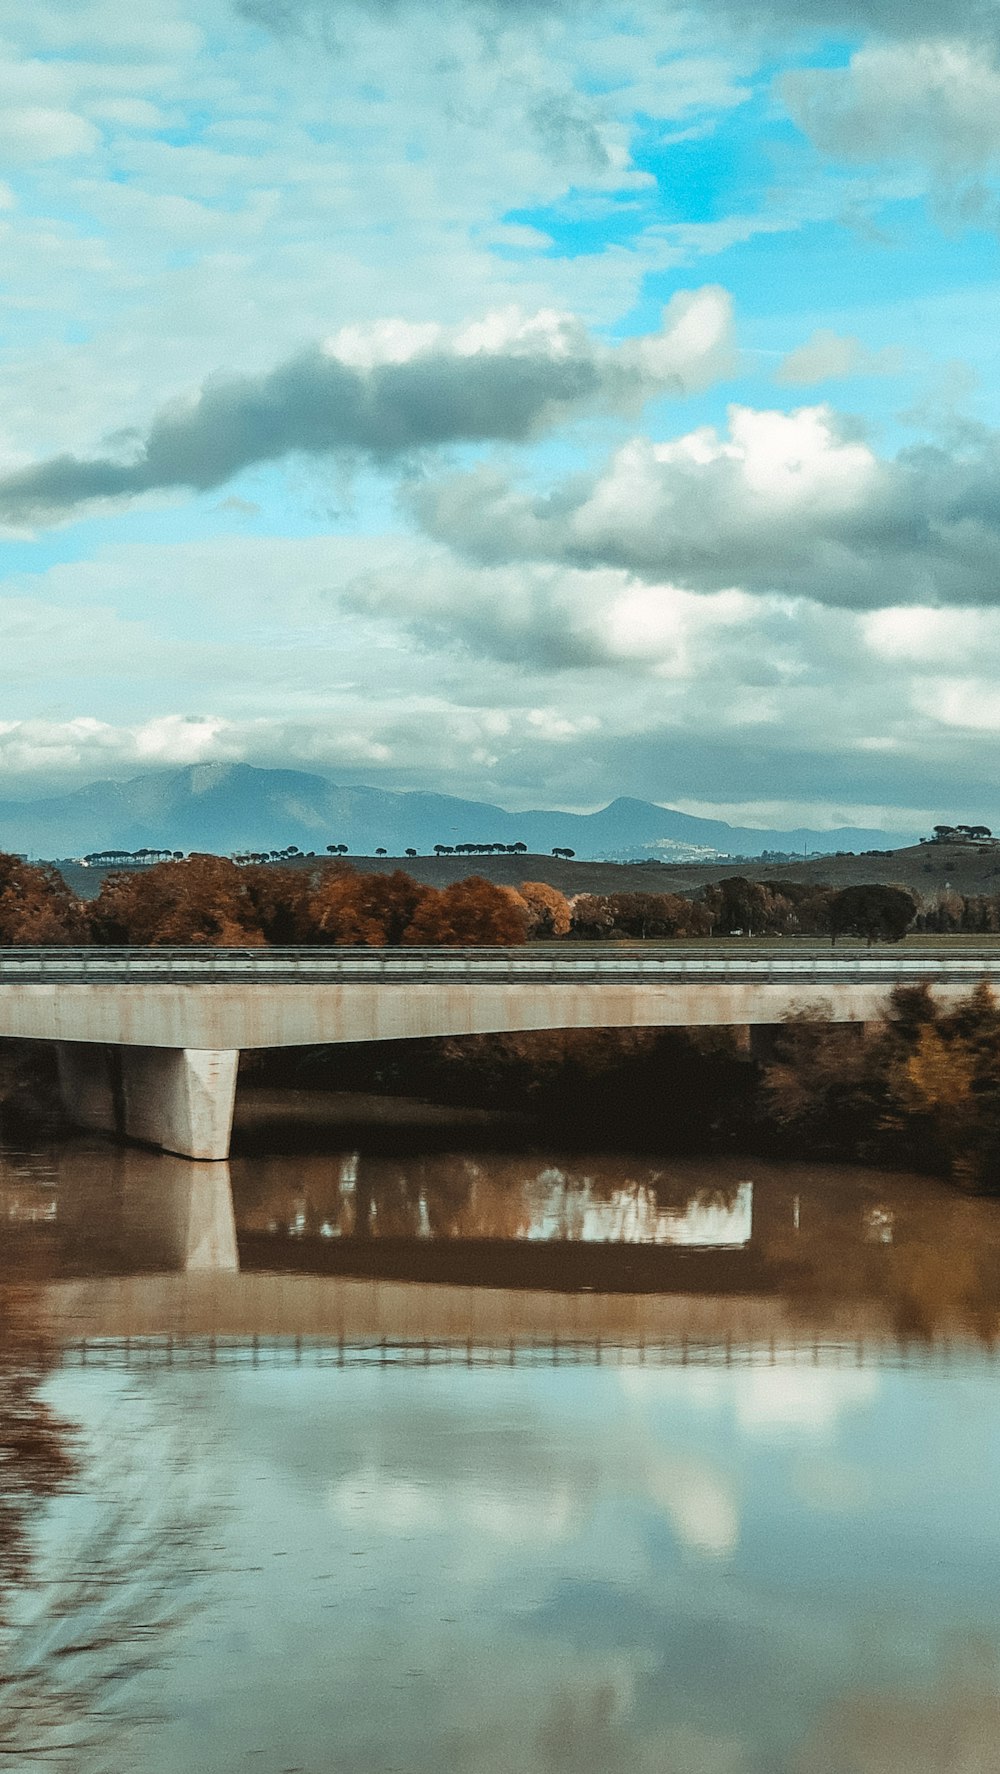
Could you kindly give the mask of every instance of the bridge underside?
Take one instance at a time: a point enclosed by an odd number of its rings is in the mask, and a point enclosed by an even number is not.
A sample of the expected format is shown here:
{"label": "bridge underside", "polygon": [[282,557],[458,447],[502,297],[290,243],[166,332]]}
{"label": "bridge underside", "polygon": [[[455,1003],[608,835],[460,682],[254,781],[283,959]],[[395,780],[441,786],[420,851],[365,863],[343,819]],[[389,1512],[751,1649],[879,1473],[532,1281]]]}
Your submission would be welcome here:
{"label": "bridge underside", "polygon": [[[844,980],[818,988],[800,980],[675,980],[651,982],[467,982],[415,983],[361,982],[190,984],[164,982],[67,984],[0,983],[0,1037],[56,1041],[65,1108],[76,1125],[149,1143],[191,1158],[218,1160],[228,1156],[239,1051],[245,1049],[560,1029],[777,1025],[792,1011],[811,1011],[836,1021],[864,1023],[879,1017],[891,982]],[[946,1000],[969,988],[944,986],[939,995]]]}

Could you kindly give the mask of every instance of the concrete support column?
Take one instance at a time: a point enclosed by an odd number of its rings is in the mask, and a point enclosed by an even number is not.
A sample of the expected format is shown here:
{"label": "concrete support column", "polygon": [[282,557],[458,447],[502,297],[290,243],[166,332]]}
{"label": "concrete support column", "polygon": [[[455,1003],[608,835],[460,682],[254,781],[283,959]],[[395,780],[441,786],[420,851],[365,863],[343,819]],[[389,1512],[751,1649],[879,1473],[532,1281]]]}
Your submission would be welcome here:
{"label": "concrete support column", "polygon": [[122,1048],[123,1130],[127,1138],[139,1140],[192,1159],[223,1160],[229,1153],[239,1052],[230,1050]]}
{"label": "concrete support column", "polygon": [[237,1050],[176,1049],[145,1047],[114,1047],[60,1042],[58,1064],[66,1113],[76,1125],[146,1143],[185,1157],[200,1160],[222,1160],[228,1158],[239,1054]]}
{"label": "concrete support column", "polygon": [[110,1049],[102,1044],[79,1042],[56,1042],[57,1070],[64,1111],[73,1125],[83,1129],[114,1135],[122,1133],[120,1091],[116,1089],[115,1067]]}

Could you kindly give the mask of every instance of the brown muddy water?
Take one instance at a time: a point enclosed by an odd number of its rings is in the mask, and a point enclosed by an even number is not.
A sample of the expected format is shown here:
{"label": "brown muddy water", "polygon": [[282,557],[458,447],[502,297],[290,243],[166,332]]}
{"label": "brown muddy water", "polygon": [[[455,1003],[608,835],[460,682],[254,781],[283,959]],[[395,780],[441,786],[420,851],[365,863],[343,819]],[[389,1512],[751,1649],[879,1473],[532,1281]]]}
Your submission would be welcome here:
{"label": "brown muddy water", "polygon": [[0,1152],[0,1770],[122,1774],[997,1774],[1000,1769],[1000,1206],[922,1179],[847,1168],[490,1147],[487,1129],[397,1126],[367,1138],[358,1104],[281,1148],[296,1107],[272,1101],[231,1163],[206,1165],[86,1139]]}

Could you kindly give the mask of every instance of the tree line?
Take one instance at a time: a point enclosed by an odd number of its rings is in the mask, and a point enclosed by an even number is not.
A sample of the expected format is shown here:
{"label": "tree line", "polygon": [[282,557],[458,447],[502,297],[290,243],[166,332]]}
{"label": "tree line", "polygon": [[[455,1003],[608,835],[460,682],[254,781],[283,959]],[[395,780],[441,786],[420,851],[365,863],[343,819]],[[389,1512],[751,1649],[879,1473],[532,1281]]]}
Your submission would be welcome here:
{"label": "tree line", "polygon": [[195,853],[181,860],[157,863],[142,870],[108,874],[93,900],[81,900],[52,865],[29,863],[0,853],[0,944],[26,946],[62,945],[248,947],[303,944],[472,946],[521,944],[544,925],[554,927],[566,902],[542,885],[519,893],[474,876],[439,889],[418,882],[400,869],[388,874],[362,874],[343,862],[320,863],[315,870],[263,864],[239,864],[227,858]]}
{"label": "tree line", "polygon": [[924,900],[902,887],[874,883],[841,888],[794,881],[753,880],[738,874],[707,884],[695,896],[647,892],[580,893],[569,897],[543,882],[523,882],[516,890],[473,875],[441,888],[418,882],[406,870],[366,874],[338,855],[303,868],[301,855],[283,865],[196,853],[106,875],[94,899],[80,899],[52,864],[33,864],[0,852],[0,945],[174,945],[254,946],[274,944],[509,946],[540,940],[633,941],[698,939],[713,936],[798,936],[897,941],[909,931],[1000,933],[1000,896],[966,896],[947,890]]}
{"label": "tree line", "polygon": [[816,1019],[815,1013],[791,1016],[783,1027],[773,1060],[763,1068],[757,1117],[786,1151],[900,1166],[944,1174],[970,1188],[1000,1192],[1000,1005],[985,982],[950,1010],[941,1008],[925,985],[895,988],[882,1018],[865,1029]]}

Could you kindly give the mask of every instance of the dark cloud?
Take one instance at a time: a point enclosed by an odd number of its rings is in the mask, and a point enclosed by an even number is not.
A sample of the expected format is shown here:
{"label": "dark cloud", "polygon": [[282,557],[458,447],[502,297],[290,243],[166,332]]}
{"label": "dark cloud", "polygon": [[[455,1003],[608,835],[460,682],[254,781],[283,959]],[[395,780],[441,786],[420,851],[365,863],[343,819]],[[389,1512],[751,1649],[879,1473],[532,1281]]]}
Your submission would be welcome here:
{"label": "dark cloud", "polygon": [[571,481],[544,497],[521,491],[493,469],[426,482],[411,497],[425,531],[472,559],[489,564],[519,560],[620,568],[644,578],[707,593],[737,587],[756,593],[802,596],[833,606],[866,609],[906,603],[996,605],[1000,600],[1000,434],[981,429],[953,444],[908,449],[892,460],[881,460],[826,408],[788,415],[735,409],[729,439],[703,433],[660,449],[641,439],[620,452],[598,476]]}
{"label": "dark cloud", "polygon": [[[957,37],[967,39],[1000,39],[1000,0],[715,0],[704,8],[716,25],[721,17],[743,28],[755,28],[763,33],[814,34],[835,31],[853,37],[881,36],[907,38]],[[285,33],[309,27],[332,30],[359,13],[390,19],[428,7],[428,0],[236,0],[236,11],[265,28]],[[597,0],[445,0],[450,10],[479,15],[494,22],[521,21],[552,12],[591,18],[605,10]],[[669,15],[692,11],[682,0],[636,0],[633,9],[638,15]]]}
{"label": "dark cloud", "polygon": [[249,466],[299,452],[315,455],[350,449],[384,460],[415,449],[457,440],[523,440],[557,411],[581,404],[599,392],[599,373],[593,360],[487,356],[462,360],[437,356],[360,372],[314,350],[258,379],[242,378],[209,383],[191,409],[166,412],[155,418],[139,456],[131,462],[61,456],[0,480],[0,511],[10,521],[24,521],[69,511],[84,502],[181,487],[200,491],[218,487]]}
{"label": "dark cloud", "polygon": [[[360,13],[390,20],[428,7],[428,0],[235,0],[236,13],[277,34],[289,34],[308,26],[335,31],[338,24]],[[586,12],[592,9],[592,0],[448,0],[452,9],[494,18],[530,19],[536,15],[554,12]],[[435,4],[433,10],[439,14],[443,8]]]}
{"label": "dark cloud", "polygon": [[1000,37],[1000,0],[715,0],[711,8],[713,17],[725,16],[766,29],[793,33],[839,31],[852,37],[885,36],[909,38],[957,37],[986,39]]}
{"label": "dark cloud", "polygon": [[578,322],[538,323],[494,336],[487,321],[475,341],[444,336],[405,359],[360,364],[315,348],[257,378],[217,379],[206,384],[194,402],[167,408],[157,416],[133,459],[58,457],[0,478],[0,518],[16,523],[59,517],[89,502],[179,488],[203,491],[219,487],[245,468],[299,452],[313,456],[352,451],[382,462],[452,442],[522,442],[573,414],[596,407],[630,409],[652,394],[702,385],[729,366],[730,307],[724,291],[709,288],[676,296],[665,312],[663,333],[610,348],[598,344]]}

